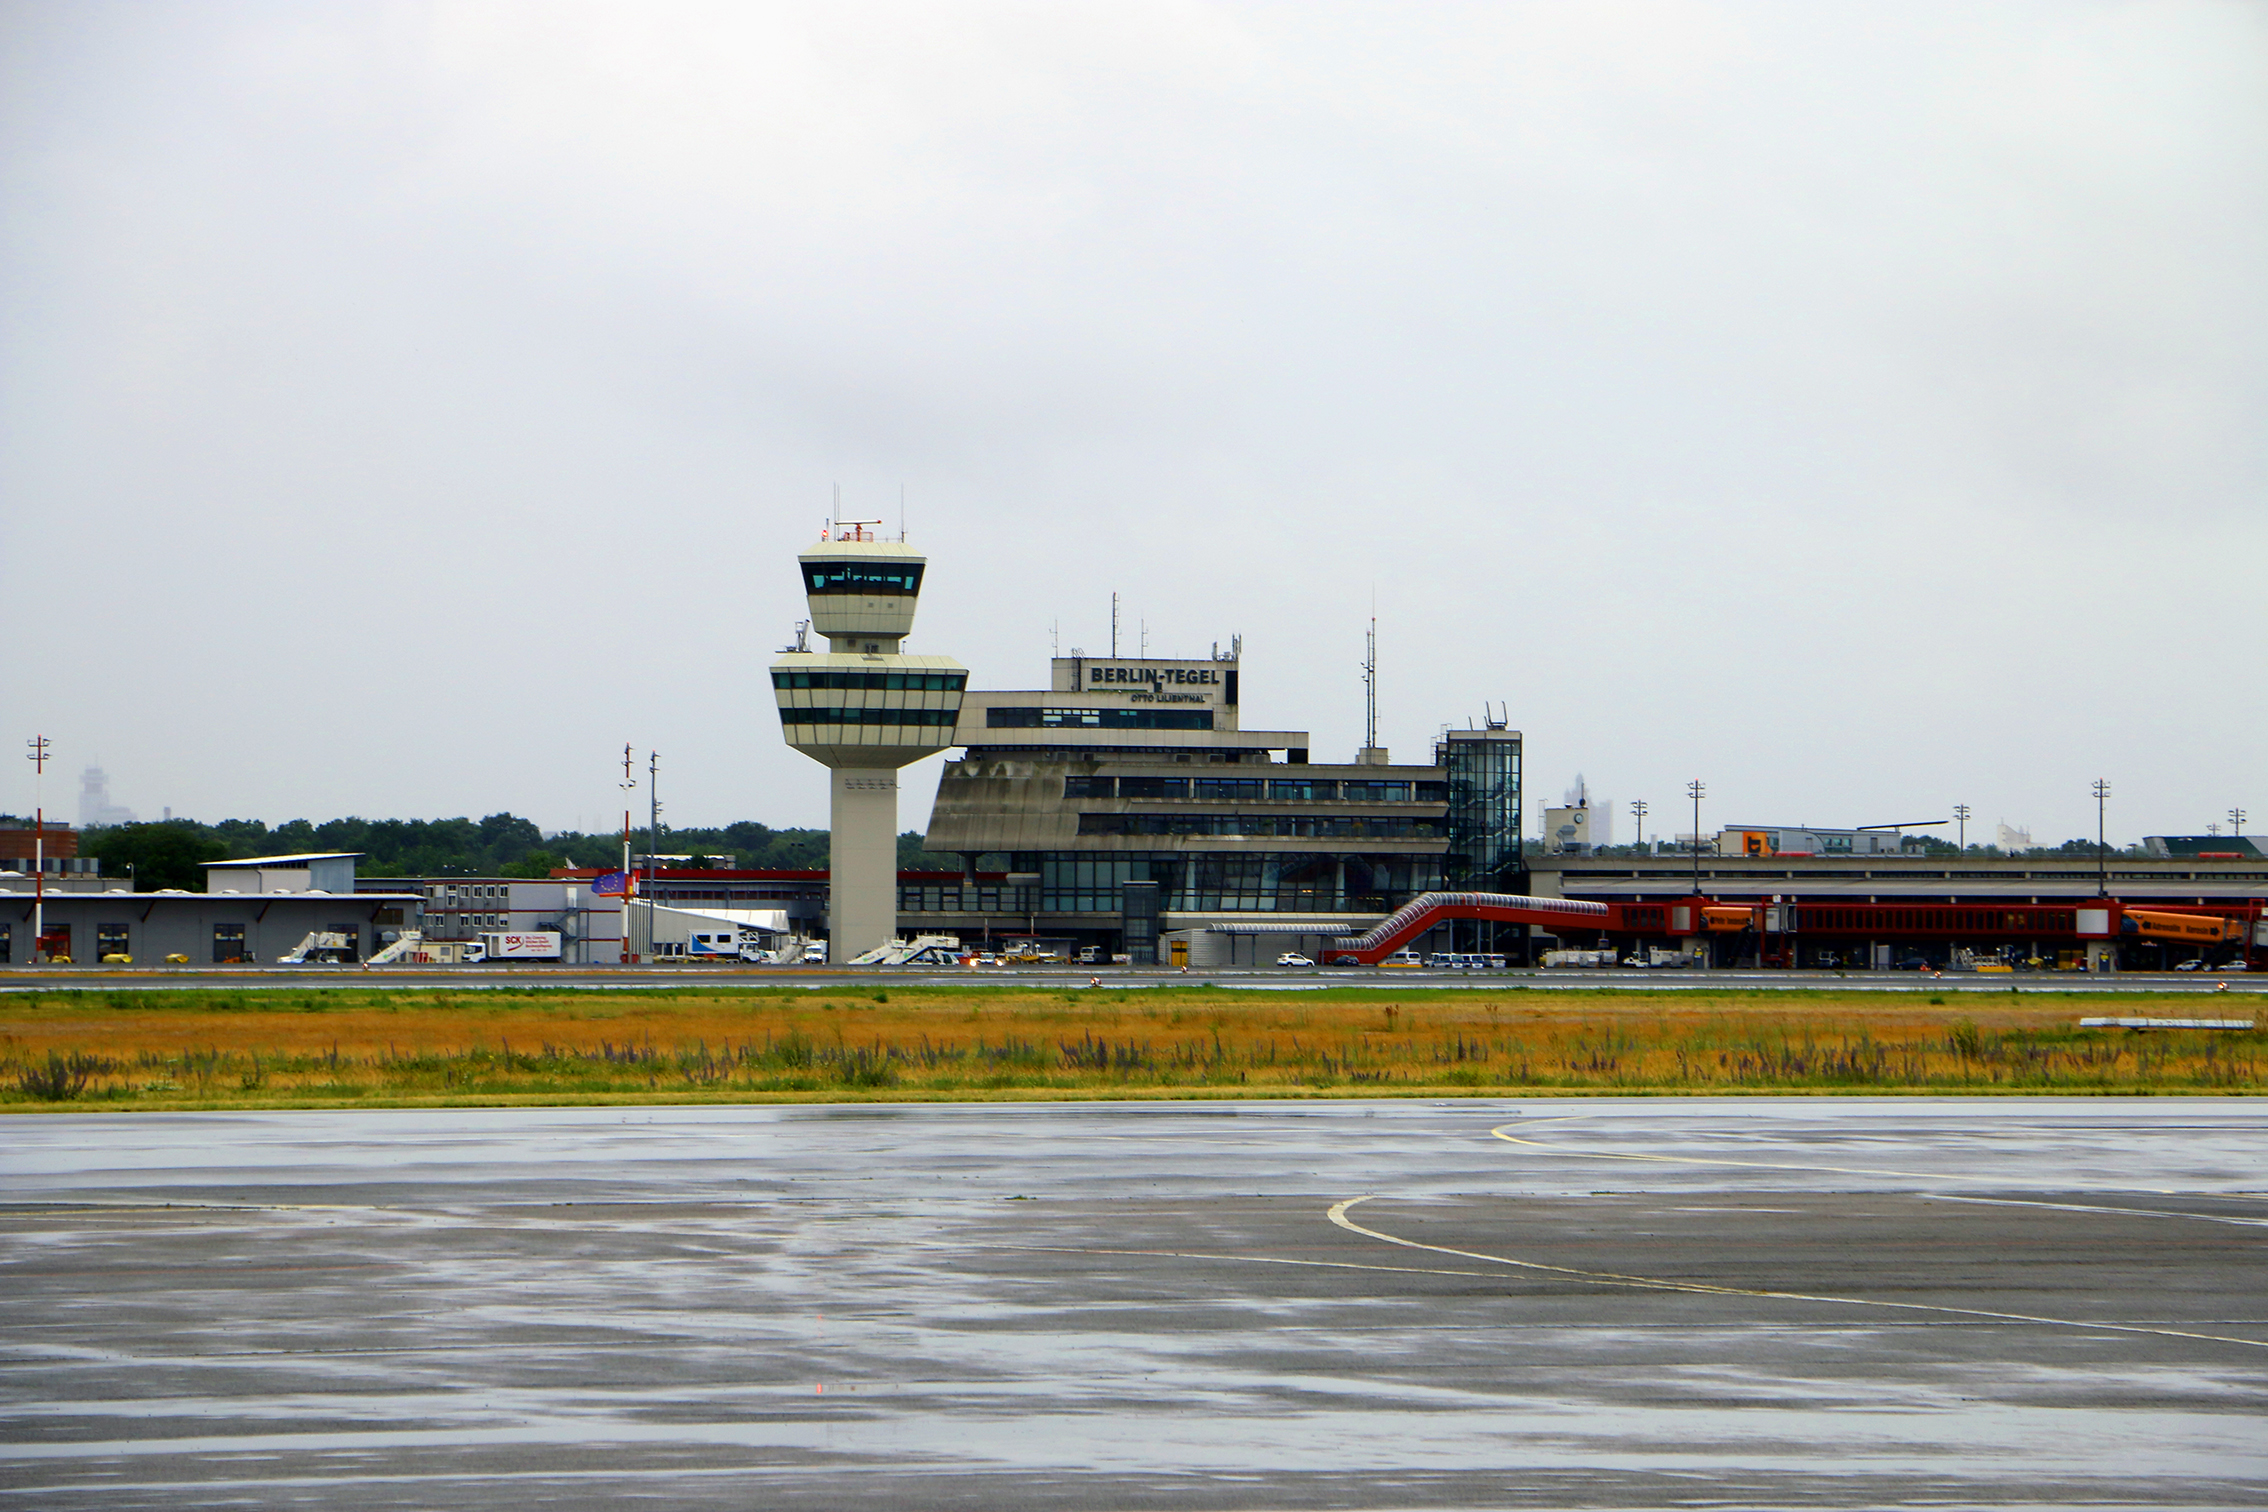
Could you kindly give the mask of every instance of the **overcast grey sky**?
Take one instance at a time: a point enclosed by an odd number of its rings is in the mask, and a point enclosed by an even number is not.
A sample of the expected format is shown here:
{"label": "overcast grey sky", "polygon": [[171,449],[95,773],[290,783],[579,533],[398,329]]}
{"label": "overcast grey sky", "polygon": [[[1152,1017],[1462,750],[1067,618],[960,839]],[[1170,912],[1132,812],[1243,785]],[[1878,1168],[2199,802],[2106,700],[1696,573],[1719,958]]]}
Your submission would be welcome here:
{"label": "overcast grey sky", "polygon": [[[2093,830],[2092,778],[2113,781],[2112,835],[2199,831],[2237,803],[2268,817],[2268,8],[2257,4],[1437,5],[66,4],[0,5],[0,685],[10,736],[55,740],[49,806],[70,811],[87,760],[145,817],[525,814],[548,826],[609,824],[624,740],[661,751],[668,818],[825,823],[822,771],[784,748],[763,670],[803,611],[793,562],[842,486],[846,514],[907,518],[932,564],[911,650],[957,655],[986,687],[1040,686],[1050,642],[1105,649],[1111,591],[1160,656],[1244,634],[1246,722],[1314,730],[1317,759],[1348,759],[1361,738],[1361,634],[1376,594],[1384,740],[1402,760],[1499,700],[1526,733],[1532,802],[1573,779],[1676,827],[1689,777],[1710,783],[1705,821],[1845,824],[1942,818],[1957,801],[2053,840]],[[934,761],[911,775],[901,821],[926,822]],[[29,764],[11,758],[0,809],[30,805]]]}

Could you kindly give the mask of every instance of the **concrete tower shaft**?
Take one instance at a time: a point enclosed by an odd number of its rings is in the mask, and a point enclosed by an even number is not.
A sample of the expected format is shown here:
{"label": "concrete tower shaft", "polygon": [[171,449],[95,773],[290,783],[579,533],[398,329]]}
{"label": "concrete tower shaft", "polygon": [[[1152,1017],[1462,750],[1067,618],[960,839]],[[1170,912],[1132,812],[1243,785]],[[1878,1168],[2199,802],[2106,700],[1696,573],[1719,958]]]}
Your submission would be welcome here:
{"label": "concrete tower shaft", "polygon": [[948,657],[902,655],[899,645],[910,631],[927,560],[904,543],[872,540],[856,526],[799,555],[814,630],[828,638],[828,652],[786,652],[771,670],[786,742],[830,769],[830,961],[839,965],[894,937],[896,926],[897,769],[951,745],[967,680],[966,669]]}

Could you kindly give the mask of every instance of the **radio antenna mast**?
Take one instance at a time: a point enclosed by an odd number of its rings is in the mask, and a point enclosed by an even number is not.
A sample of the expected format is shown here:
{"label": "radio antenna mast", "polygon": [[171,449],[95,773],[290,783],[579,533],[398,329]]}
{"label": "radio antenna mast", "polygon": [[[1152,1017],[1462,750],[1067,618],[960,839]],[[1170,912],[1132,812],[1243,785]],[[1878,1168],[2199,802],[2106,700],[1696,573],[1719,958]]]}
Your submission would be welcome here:
{"label": "radio antenna mast", "polygon": [[1377,745],[1377,730],[1376,675],[1377,671],[1375,603],[1366,634],[1365,653],[1362,670],[1365,693],[1365,749],[1374,749]]}
{"label": "radio antenna mast", "polygon": [[1119,594],[1114,591],[1111,598],[1110,644],[1112,660],[1116,660],[1118,656],[1119,612]]}

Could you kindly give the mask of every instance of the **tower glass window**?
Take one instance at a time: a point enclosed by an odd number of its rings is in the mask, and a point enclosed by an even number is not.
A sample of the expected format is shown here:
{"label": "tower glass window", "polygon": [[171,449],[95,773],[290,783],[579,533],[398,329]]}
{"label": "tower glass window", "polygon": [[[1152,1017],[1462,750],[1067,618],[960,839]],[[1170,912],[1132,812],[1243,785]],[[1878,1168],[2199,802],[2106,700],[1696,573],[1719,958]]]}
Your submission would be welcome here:
{"label": "tower glass window", "polygon": [[887,561],[820,562],[801,563],[808,594],[918,595],[925,564],[917,562]]}

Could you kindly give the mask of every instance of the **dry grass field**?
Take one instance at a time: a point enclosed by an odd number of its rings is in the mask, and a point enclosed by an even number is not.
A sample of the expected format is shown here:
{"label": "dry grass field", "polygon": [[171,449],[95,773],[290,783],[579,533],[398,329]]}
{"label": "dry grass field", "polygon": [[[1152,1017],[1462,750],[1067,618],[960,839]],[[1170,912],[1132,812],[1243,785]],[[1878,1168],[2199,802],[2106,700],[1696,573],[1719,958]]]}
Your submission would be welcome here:
{"label": "dry grass field", "polygon": [[203,1108],[785,1100],[1782,1092],[2256,1093],[2268,1089],[2268,1036],[2261,1032],[2080,1031],[2081,1015],[2245,1015],[2251,1000],[2129,994],[1608,991],[1334,989],[1267,993],[1195,987],[1047,990],[1010,986],[878,986],[824,990],[695,986],[660,991],[296,989],[27,994],[0,1000],[0,1109]]}

